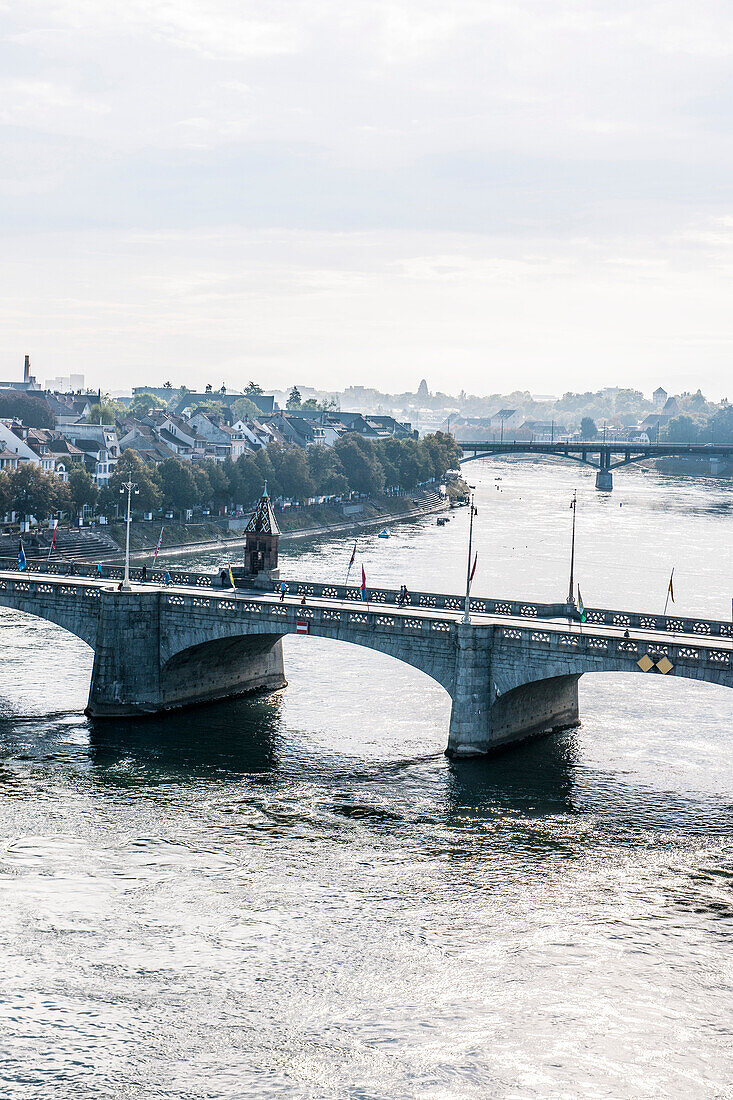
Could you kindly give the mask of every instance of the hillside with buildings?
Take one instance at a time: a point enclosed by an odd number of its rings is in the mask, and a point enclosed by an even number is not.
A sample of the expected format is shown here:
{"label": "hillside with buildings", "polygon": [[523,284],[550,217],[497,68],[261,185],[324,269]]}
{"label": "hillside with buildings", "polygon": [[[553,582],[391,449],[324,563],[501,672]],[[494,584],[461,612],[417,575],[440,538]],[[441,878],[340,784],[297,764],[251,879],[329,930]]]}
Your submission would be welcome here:
{"label": "hillside with buildings", "polygon": [[[542,442],[567,438],[638,442],[733,442],[733,409],[726,400],[710,403],[701,392],[670,395],[661,386],[650,396],[618,387],[554,398],[519,392],[481,398],[432,394],[423,380],[414,394],[385,394],[355,386],[335,395],[295,386],[288,391],[267,394],[253,381],[241,393],[207,385],[199,393],[167,382],[159,387],[140,387],[116,398],[83,387],[83,375],[50,380],[57,388],[42,387],[31,372],[30,358],[26,355],[22,381],[0,382],[0,510],[8,523],[56,515],[78,520],[99,515],[101,523],[119,513],[121,483],[132,475],[140,487],[137,511],[185,518],[241,515],[257,498],[266,479],[272,495],[285,505],[305,501],[324,503],[380,493],[410,492],[443,477],[460,459],[452,440],[509,440]],[[666,466],[696,472],[688,459],[685,466]]]}

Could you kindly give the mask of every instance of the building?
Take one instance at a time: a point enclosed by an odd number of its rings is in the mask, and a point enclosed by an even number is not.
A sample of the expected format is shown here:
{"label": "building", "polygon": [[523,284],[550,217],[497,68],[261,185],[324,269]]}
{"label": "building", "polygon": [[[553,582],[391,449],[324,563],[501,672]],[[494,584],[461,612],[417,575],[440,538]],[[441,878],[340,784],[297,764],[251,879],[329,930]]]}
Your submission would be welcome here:
{"label": "building", "polygon": [[23,425],[17,424],[12,428],[35,453],[44,472],[53,473],[64,481],[68,481],[68,474],[72,467],[84,465],[84,453],[66,438],[60,431],[52,429],[27,428]]}
{"label": "building", "polygon": [[245,557],[244,570],[235,570],[239,576],[243,574],[247,584],[257,587],[271,590],[273,584],[279,580],[278,559],[278,547],[280,532],[265,483],[264,491],[245,529]]}
{"label": "building", "polygon": [[506,434],[512,430],[519,427],[522,421],[522,413],[517,409],[499,409],[499,410],[491,416],[489,423],[490,430],[494,432]]}
{"label": "building", "polygon": [[61,393],[72,393],[82,391],[84,387],[85,376],[81,374],[72,374],[68,376],[61,376],[51,379],[47,379],[45,383],[45,387],[47,391]]}
{"label": "building", "polygon": [[4,419],[0,419],[0,448],[9,453],[10,457],[14,454],[17,458],[16,466],[26,462],[31,462],[37,465],[41,465],[40,458],[22,438],[22,425],[17,421]]}
{"label": "building", "polygon": [[54,421],[57,427],[66,426],[85,422],[91,411],[94,397],[86,396],[77,396],[54,393],[45,393],[45,399],[54,417]]}
{"label": "building", "polygon": [[666,391],[660,386],[653,392],[653,402],[655,410],[662,410],[668,398],[667,390]]}
{"label": "building", "polygon": [[115,467],[120,454],[120,446],[115,427],[111,425],[100,425],[81,423],[75,425],[59,426],[58,431],[77,448],[83,453],[84,464],[99,487],[107,485]]}
{"label": "building", "polygon": [[21,392],[41,391],[41,386],[37,383],[35,378],[30,372],[30,359],[29,355],[25,355],[24,366],[24,376],[22,382],[0,381],[0,389],[9,389]]}
{"label": "building", "polygon": [[526,420],[517,429],[512,431],[511,436],[519,441],[540,442],[551,442],[558,438],[566,432],[565,426],[552,421],[540,420]]}

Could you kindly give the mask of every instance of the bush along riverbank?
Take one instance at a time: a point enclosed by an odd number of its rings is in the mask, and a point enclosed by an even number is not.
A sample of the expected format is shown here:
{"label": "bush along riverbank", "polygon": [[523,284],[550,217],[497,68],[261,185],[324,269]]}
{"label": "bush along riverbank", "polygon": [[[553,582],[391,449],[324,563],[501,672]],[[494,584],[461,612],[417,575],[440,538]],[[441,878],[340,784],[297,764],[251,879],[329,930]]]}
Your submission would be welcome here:
{"label": "bush along riverbank", "polygon": [[[356,510],[345,513],[342,505],[318,505],[275,509],[284,542],[294,539],[327,535],[341,531],[362,530],[388,525],[444,510],[452,499],[461,499],[467,489],[461,481],[449,485],[448,496],[444,499],[435,487],[404,496],[379,496],[349,503],[345,506]],[[163,526],[161,556],[187,549],[241,545],[244,541],[244,530],[232,531],[215,522],[183,524],[167,523]],[[162,529],[151,522],[132,522],[130,534],[131,551],[137,556],[153,553]],[[122,522],[109,525],[106,529],[123,550],[125,539],[125,526]]]}

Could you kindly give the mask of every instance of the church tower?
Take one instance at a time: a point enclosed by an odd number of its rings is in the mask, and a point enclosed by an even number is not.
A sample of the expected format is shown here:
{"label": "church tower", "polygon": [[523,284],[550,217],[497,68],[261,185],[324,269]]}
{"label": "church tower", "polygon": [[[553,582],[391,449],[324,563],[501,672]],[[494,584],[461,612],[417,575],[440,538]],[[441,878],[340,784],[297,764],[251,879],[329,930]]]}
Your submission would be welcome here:
{"label": "church tower", "polygon": [[248,586],[270,590],[275,583],[279,581],[278,556],[278,547],[280,531],[267,490],[266,482],[263,493],[245,529],[244,570],[235,570]]}

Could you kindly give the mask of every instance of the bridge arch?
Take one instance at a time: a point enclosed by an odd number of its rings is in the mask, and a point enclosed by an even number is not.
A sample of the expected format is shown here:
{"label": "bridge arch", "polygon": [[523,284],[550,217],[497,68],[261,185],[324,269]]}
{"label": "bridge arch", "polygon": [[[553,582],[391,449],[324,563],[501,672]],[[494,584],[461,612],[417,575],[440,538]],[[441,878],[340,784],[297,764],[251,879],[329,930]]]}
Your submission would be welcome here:
{"label": "bridge arch", "polygon": [[[176,631],[166,629],[163,633],[164,644],[161,648],[161,688],[182,686],[187,675],[198,675],[198,663],[202,660],[204,669],[212,671],[224,661],[237,662],[258,661],[274,651],[283,637],[299,634],[296,622],[284,620],[280,623],[239,621],[231,622],[218,618],[209,624],[205,635],[200,629],[190,633],[187,629]],[[434,639],[411,638],[371,629],[367,623],[346,630],[341,623],[332,625],[317,623],[306,617],[301,620],[307,623],[310,637],[366,648],[390,656],[428,676],[452,694],[455,681],[455,648],[449,635],[436,644]],[[306,607],[302,614],[307,616],[311,613]]]}
{"label": "bridge arch", "polygon": [[52,599],[41,601],[35,596],[24,597],[23,593],[18,591],[17,587],[12,591],[0,590],[0,609],[5,608],[18,611],[31,617],[51,622],[74,635],[94,650],[97,641],[99,612],[97,600],[93,598],[84,602],[91,606],[79,606],[78,597],[70,597],[66,600]]}

